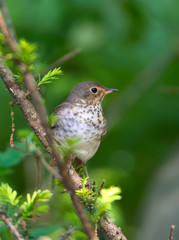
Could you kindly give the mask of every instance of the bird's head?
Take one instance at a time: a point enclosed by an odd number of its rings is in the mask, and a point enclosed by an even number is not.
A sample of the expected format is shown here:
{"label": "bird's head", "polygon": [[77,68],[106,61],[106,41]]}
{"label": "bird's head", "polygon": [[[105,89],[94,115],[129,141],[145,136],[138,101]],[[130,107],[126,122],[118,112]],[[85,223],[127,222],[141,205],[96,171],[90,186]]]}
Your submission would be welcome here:
{"label": "bird's head", "polygon": [[101,103],[105,95],[119,90],[111,88],[107,88],[103,86],[98,83],[89,81],[85,81],[87,82],[82,82],[75,86],[72,90],[67,100],[67,101],[75,103],[88,104],[92,104],[92,105]]}

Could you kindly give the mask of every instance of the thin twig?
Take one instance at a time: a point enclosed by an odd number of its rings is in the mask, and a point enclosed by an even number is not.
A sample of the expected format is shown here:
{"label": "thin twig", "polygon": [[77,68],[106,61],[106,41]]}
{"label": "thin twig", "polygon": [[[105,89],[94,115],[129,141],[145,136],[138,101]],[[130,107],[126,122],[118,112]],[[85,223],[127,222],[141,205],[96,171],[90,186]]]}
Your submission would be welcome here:
{"label": "thin twig", "polygon": [[104,178],[99,189],[98,194],[99,196],[101,191],[101,190],[103,187],[105,183],[105,179]]}
{"label": "thin twig", "polygon": [[7,25],[8,31],[9,29],[10,34],[15,42],[16,40],[16,35],[12,24],[11,19],[9,15],[9,13],[4,0],[0,0],[0,7],[2,11],[5,21]]}
{"label": "thin twig", "polygon": [[5,22],[1,11],[0,12],[0,29],[3,34],[10,49],[14,52],[16,49],[16,44],[9,33],[7,26]]}
{"label": "thin twig", "polygon": [[36,112],[34,107],[26,97],[26,95],[25,93],[16,82],[16,80],[13,76],[12,73],[9,68],[6,67],[3,62],[1,58],[0,61],[0,75],[6,86],[13,98],[14,99],[24,115],[24,116],[27,120],[29,124],[29,125],[42,143],[47,150],[48,150],[49,146],[46,138],[46,134],[42,126],[41,126],[39,118],[37,112]]}
{"label": "thin twig", "polygon": [[78,48],[66,54],[53,63],[51,64],[40,73],[40,76],[43,76],[44,75],[52,69],[55,69],[53,68],[58,67],[62,65],[63,64],[76,56],[81,53],[81,49]]}
{"label": "thin twig", "polygon": [[172,240],[173,238],[173,233],[175,226],[176,225],[171,225],[170,233],[169,240]]}
{"label": "thin twig", "polygon": [[52,168],[45,160],[42,156],[40,156],[40,160],[43,165],[48,171],[49,173],[53,175],[56,179],[62,180],[62,179],[59,173]]}
{"label": "thin twig", "polygon": [[70,226],[66,233],[64,235],[60,235],[58,239],[59,240],[64,240],[68,238],[74,231],[79,230],[75,227]]}
{"label": "thin twig", "polygon": [[15,226],[13,225],[12,220],[3,213],[0,212],[0,217],[2,220],[10,230],[13,235],[14,235],[17,240],[25,240],[21,235]]}

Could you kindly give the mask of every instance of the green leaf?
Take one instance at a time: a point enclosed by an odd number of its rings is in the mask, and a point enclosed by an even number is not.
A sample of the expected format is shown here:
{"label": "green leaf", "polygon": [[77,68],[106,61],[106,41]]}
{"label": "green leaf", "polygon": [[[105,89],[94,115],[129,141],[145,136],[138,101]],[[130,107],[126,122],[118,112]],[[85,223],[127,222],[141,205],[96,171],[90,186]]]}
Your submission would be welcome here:
{"label": "green leaf", "polygon": [[18,79],[18,83],[21,84],[23,79],[23,75],[19,72],[18,73],[13,75],[14,77]]}
{"label": "green leaf", "polygon": [[96,219],[107,211],[109,211],[111,208],[112,203],[116,200],[120,200],[122,197],[122,196],[118,194],[121,194],[121,189],[118,187],[111,186],[109,189],[102,189],[101,191],[101,195],[97,198],[96,203],[96,207],[97,207],[96,211],[93,216],[93,221],[97,220]]}
{"label": "green leaf", "polygon": [[53,113],[50,117],[48,122],[51,127],[55,126],[56,122],[57,124],[58,119],[59,119],[57,115]]}
{"label": "green leaf", "polygon": [[54,69],[49,71],[48,73],[44,75],[42,79],[41,78],[39,75],[39,81],[37,85],[37,87],[41,87],[39,86],[46,84],[53,82],[51,81],[54,80],[58,79],[61,74],[62,76],[62,72],[61,67],[57,67],[59,68],[54,68]]}
{"label": "green leaf", "polygon": [[12,189],[8,184],[2,183],[1,182],[0,189],[0,204],[7,204],[7,203],[13,206],[16,206],[19,202],[19,198],[20,200],[21,196],[17,197],[17,192],[12,190]]}
{"label": "green leaf", "polygon": [[37,206],[37,203],[40,202],[47,202],[51,198],[52,194],[49,190],[43,190],[45,191],[38,190],[33,193],[32,196],[29,194],[27,194],[27,201],[25,201],[22,205],[22,215],[24,219],[30,219],[34,216],[37,216],[37,212],[38,213],[46,212],[48,208],[48,205],[44,204],[46,205]]}
{"label": "green leaf", "polygon": [[[0,152],[0,168],[11,167],[18,164],[20,162],[21,162],[25,155],[25,153],[23,152],[21,152],[13,148],[8,147],[5,152]],[[15,147],[23,151],[25,150],[25,148],[23,144],[19,142],[16,142],[15,145]]]}

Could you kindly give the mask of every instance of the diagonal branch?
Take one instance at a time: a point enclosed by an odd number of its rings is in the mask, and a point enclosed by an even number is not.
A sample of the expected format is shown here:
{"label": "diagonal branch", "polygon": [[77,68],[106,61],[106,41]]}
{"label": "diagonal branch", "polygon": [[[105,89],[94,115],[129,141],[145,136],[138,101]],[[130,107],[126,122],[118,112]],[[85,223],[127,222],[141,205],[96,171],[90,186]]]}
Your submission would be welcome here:
{"label": "diagonal branch", "polygon": [[7,29],[9,30],[10,34],[12,37],[15,42],[16,40],[16,34],[14,30],[13,25],[11,21],[11,20],[8,9],[7,8],[5,2],[5,0],[0,0],[0,7],[2,11],[2,13],[4,17],[5,21],[7,25]]}
{"label": "diagonal branch", "polygon": [[[26,95],[24,91],[20,89],[15,79],[12,75],[11,71],[3,64],[2,60],[0,60],[0,75],[9,91],[23,112],[25,117],[28,121],[29,124],[46,149],[47,149],[53,158],[55,157],[56,163],[62,177],[64,184],[70,192],[73,203],[76,209],[85,231],[88,236],[90,240],[96,240],[96,238],[92,227],[84,211],[79,199],[75,193],[75,189],[73,186],[73,181],[70,181],[70,176],[63,169],[59,155],[55,147],[52,136],[48,127],[46,120],[46,113],[38,92],[35,87],[33,80],[33,76],[28,72],[25,73],[24,78],[26,80],[26,84],[31,93],[33,100],[38,111],[38,115],[33,106],[27,98],[26,100]],[[43,124],[43,127],[40,125]],[[49,146],[51,149],[50,151]],[[40,120],[39,118],[40,115]]]}
{"label": "diagonal branch", "polygon": [[79,54],[81,53],[81,49],[78,48],[66,54],[53,63],[51,64],[46,68],[42,71],[40,75],[42,76],[44,75],[52,69],[56,67],[59,67],[60,66],[71,59],[75,57]]}
{"label": "diagonal branch", "polygon": [[2,220],[10,230],[13,235],[14,235],[17,240],[25,240],[21,235],[15,226],[13,225],[12,220],[3,213],[0,212],[0,217]]}
{"label": "diagonal branch", "polygon": [[175,226],[176,225],[171,225],[170,233],[169,240],[172,240],[173,238],[173,233]]}
{"label": "diagonal branch", "polygon": [[[0,58],[0,75],[4,83],[12,96],[20,108],[29,124],[29,125],[37,136],[47,151],[50,153],[49,149],[49,145],[47,140],[46,133],[44,129],[41,125],[41,122],[37,113],[34,107],[30,101],[26,98],[26,94],[25,93],[18,85],[9,68],[5,66],[2,60]],[[102,218],[99,223],[103,232],[107,235],[109,239],[114,240],[116,235],[116,237],[122,236],[122,240],[126,240],[125,236],[122,234],[121,229],[116,226],[111,220],[108,216],[106,220],[106,218]],[[66,177],[70,176],[72,182],[75,189],[80,189],[81,187],[81,181],[80,177],[73,168],[71,168],[68,175]],[[68,180],[69,182],[69,177]]]}
{"label": "diagonal branch", "polygon": [[49,147],[46,137],[46,134],[42,126],[41,126],[39,118],[37,112],[36,112],[34,107],[26,97],[26,93],[21,89],[20,88],[12,74],[12,73],[9,68],[6,67],[3,62],[1,58],[0,61],[0,75],[6,86],[8,90],[19,107],[27,120],[29,125],[40,140],[43,145],[46,149]]}
{"label": "diagonal branch", "polygon": [[70,226],[66,233],[63,235],[59,235],[61,236],[57,239],[60,240],[64,240],[68,238],[74,231],[79,230],[75,227]]}
{"label": "diagonal branch", "polygon": [[[67,172],[63,167],[63,161],[57,149],[56,144],[52,137],[51,131],[48,125],[47,121],[47,117],[46,110],[42,102],[41,97],[35,85],[33,76],[31,72],[27,71],[27,66],[22,62],[18,64],[20,68],[24,74],[24,78],[25,84],[27,88],[31,94],[35,107],[37,111],[35,111],[34,107],[28,99],[27,101],[27,96],[24,91],[20,88],[12,74],[10,70],[4,65],[2,60],[0,58],[0,75],[9,91],[12,96],[24,114],[25,118],[27,119],[30,126],[40,140],[51,156],[55,161],[62,178],[64,184],[70,192],[71,198],[75,207],[82,224],[87,235],[91,240],[97,240],[94,231],[90,222],[87,217],[81,204],[80,203],[80,199],[76,196],[74,187],[71,178]],[[3,17],[0,11],[0,28],[5,37],[8,45],[12,52],[16,52],[16,44],[10,35]],[[40,127],[39,129],[36,125],[36,122]]]}
{"label": "diagonal branch", "polygon": [[5,21],[4,20],[3,15],[0,9],[0,29],[3,34],[10,49],[14,52],[16,49],[16,44],[13,40],[9,32]]}
{"label": "diagonal branch", "polygon": [[[45,148],[53,159],[55,159],[59,172],[65,185],[69,191],[74,205],[76,209],[85,231],[89,239],[94,240],[98,239],[95,235],[94,230],[91,225],[88,219],[78,198],[75,193],[75,189],[80,189],[82,184],[80,177],[72,167],[69,172],[69,173],[64,169],[61,157],[57,151],[56,144],[51,136],[52,136],[51,131],[47,123],[47,117],[46,110],[43,104],[42,105],[41,97],[35,86],[34,82],[34,78],[30,72],[26,71],[26,67],[22,62],[21,64],[24,71],[24,78],[26,85],[27,89],[30,91],[35,107],[32,104],[27,98],[26,93],[20,88],[12,74],[11,70],[7,67],[6,67],[3,62],[0,58],[0,76],[2,79],[8,90],[20,108],[24,115],[29,125],[37,136]],[[103,231],[109,239],[118,239],[127,240],[119,228],[115,225],[108,216],[102,217],[99,223]],[[16,44],[13,40],[9,33],[1,12],[0,13],[0,28],[3,33],[8,44],[10,49],[14,52],[16,52]]]}

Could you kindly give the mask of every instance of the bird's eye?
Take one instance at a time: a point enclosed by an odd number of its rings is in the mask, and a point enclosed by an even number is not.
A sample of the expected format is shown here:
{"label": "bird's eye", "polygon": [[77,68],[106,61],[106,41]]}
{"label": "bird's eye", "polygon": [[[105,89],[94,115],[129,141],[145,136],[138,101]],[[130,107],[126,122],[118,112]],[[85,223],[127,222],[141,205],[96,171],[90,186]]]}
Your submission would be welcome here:
{"label": "bird's eye", "polygon": [[90,90],[94,93],[98,92],[97,91],[97,88],[93,88]]}

